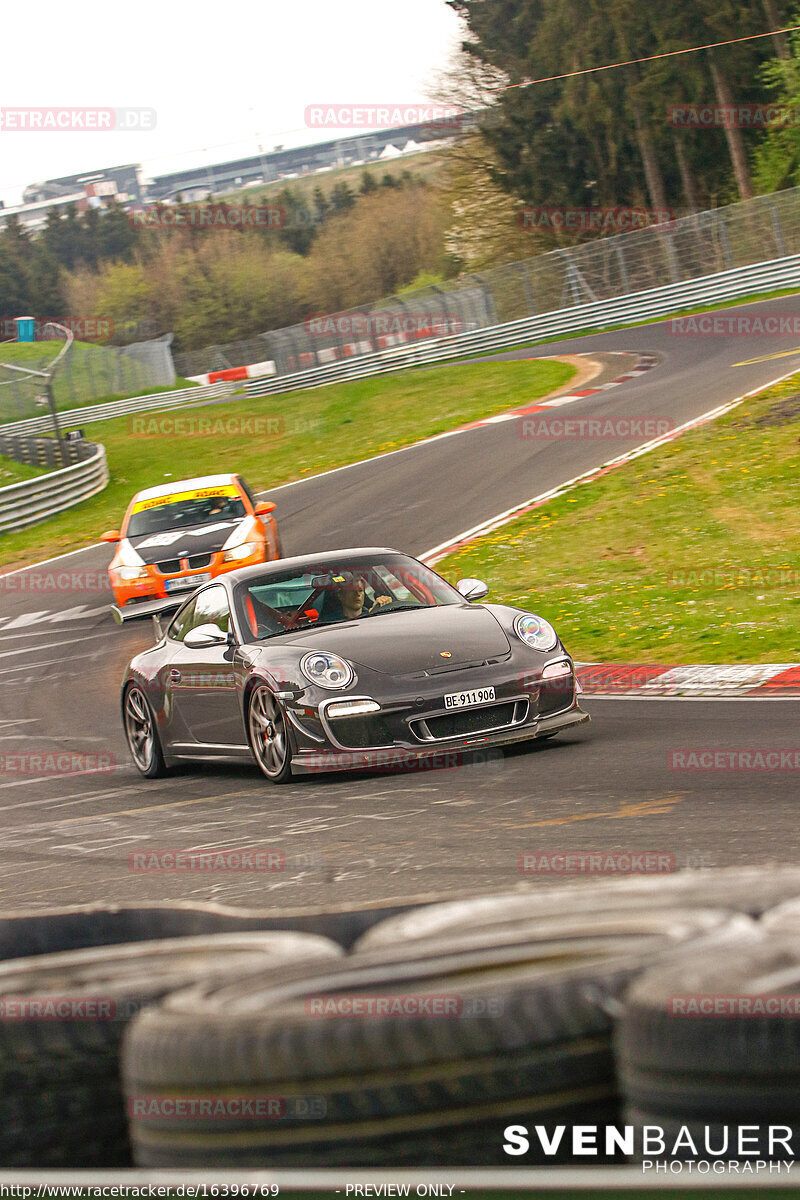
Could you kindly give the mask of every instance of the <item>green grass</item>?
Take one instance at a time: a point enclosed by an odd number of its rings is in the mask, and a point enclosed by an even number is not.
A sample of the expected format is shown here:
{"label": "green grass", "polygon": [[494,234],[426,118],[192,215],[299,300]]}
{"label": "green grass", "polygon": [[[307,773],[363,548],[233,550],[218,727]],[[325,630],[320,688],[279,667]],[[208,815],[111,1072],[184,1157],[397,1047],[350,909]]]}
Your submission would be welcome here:
{"label": "green grass", "polygon": [[[97,404],[124,397],[165,392],[178,388],[196,386],[191,382],[178,377],[173,387],[155,387],[149,384],[150,373],[143,364],[129,358],[118,359],[118,349],[75,341],[64,363],[57,368],[53,387],[57,410],[64,410]],[[0,344],[0,379],[4,384],[10,379],[19,379],[20,383],[0,388],[0,423],[28,418],[48,412],[46,406],[36,405],[36,398],[42,391],[42,381],[1,370],[3,362],[26,367],[36,370],[46,370],[52,360],[63,348],[63,342],[54,340],[45,342]]]}
{"label": "green grass", "polygon": [[[138,490],[173,479],[230,470],[240,472],[257,491],[406,445],[471,420],[502,412],[567,385],[575,372],[567,363],[525,361],[508,363],[459,364],[455,367],[340,383],[319,388],[233,402],[83,425],[86,437],[106,446],[111,478],[107,489],[79,506],[29,530],[0,537],[0,564],[9,565],[46,557],[95,541],[104,530],[118,527],[130,497]],[[256,434],[241,422],[256,419],[275,422]]]}
{"label": "green grass", "polygon": [[797,486],[800,469],[800,374],[741,404],[728,415],[519,518],[440,562],[437,569],[451,579],[475,575],[490,583],[490,599],[533,609],[555,624],[571,653],[578,659],[666,663],[800,661],[800,515]]}
{"label": "green grass", "polygon": [[5,457],[0,457],[0,488],[40,476],[46,472],[47,468],[25,465]]}

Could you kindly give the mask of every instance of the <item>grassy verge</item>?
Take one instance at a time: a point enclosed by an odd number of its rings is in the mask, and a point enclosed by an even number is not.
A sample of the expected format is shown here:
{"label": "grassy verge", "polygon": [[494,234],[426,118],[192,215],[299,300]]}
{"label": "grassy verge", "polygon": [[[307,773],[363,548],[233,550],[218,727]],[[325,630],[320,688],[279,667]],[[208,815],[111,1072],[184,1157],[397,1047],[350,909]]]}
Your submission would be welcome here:
{"label": "grassy verge", "polygon": [[487,579],[494,600],[533,609],[555,624],[572,654],[584,661],[611,660],[638,662],[800,662],[800,513],[797,502],[797,481],[800,474],[800,374],[741,404],[725,417],[553,501],[443,560],[437,568],[450,579],[471,576]]}
{"label": "grassy verge", "polygon": [[94,541],[103,530],[118,526],[132,493],[168,480],[229,470],[239,471],[257,491],[412,443],[469,421],[501,412],[567,385],[575,372],[567,363],[523,361],[516,363],[459,364],[459,370],[438,369],[342,383],[321,388],[226,403],[175,413],[149,414],[83,425],[87,439],[105,444],[111,475],[109,486],[99,495],[46,523],[0,538],[0,563],[8,566],[53,555]]}
{"label": "grassy verge", "polygon": [[25,465],[5,457],[0,457],[0,488],[34,478],[46,472],[47,468]]}
{"label": "grassy verge", "polygon": [[[89,406],[125,397],[172,391],[179,388],[197,386],[190,381],[178,377],[172,387],[154,387],[148,384],[149,373],[144,365],[130,358],[120,358],[115,348],[75,341],[64,364],[57,369],[53,386],[56,407],[60,410]],[[50,341],[30,343],[3,343],[0,347],[0,377],[3,381],[19,379],[18,383],[0,388],[0,422],[18,420],[46,413],[46,408],[37,406],[34,399],[41,391],[41,382],[10,372],[2,372],[2,363],[8,363],[36,370],[46,370],[50,362],[63,348],[63,341]]]}

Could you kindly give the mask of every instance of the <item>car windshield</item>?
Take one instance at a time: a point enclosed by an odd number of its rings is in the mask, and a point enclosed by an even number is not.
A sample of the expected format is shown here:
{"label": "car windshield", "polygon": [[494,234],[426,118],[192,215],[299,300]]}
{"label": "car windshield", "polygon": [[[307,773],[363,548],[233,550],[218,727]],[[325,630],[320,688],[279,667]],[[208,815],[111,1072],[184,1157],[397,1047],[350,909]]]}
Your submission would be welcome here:
{"label": "car windshield", "polygon": [[256,640],[263,640],[291,630],[374,618],[389,612],[464,603],[460,594],[433,571],[413,559],[400,555],[389,555],[350,562],[296,567],[290,571],[270,571],[242,582],[235,590],[234,596],[241,627]]}
{"label": "car windshield", "polygon": [[244,518],[246,510],[241,498],[230,488],[215,493],[170,495],[136,503],[126,529],[126,537],[136,537],[181,528]]}

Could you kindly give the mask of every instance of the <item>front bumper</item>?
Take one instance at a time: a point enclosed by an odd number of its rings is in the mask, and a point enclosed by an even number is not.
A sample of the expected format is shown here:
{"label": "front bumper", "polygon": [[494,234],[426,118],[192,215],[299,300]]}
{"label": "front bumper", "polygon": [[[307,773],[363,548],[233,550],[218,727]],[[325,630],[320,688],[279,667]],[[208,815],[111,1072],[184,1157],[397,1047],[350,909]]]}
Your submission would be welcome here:
{"label": "front bumper", "polygon": [[431,767],[455,765],[458,760],[485,750],[548,736],[590,721],[590,715],[580,708],[576,700],[570,708],[551,716],[541,716],[529,723],[505,730],[462,738],[454,738],[424,746],[396,746],[379,749],[351,750],[295,750],[292,761],[292,771],[296,774],[309,774],[341,771],[413,769],[414,765],[428,760]]}
{"label": "front bumper", "polygon": [[[268,561],[266,543],[259,553],[244,560],[223,561],[223,551],[213,552],[207,564],[194,570],[162,574],[155,564],[146,564],[146,577],[136,581],[116,581],[109,571],[109,577],[115,600],[113,612],[116,620],[125,621],[138,616],[149,615],[169,607],[176,608],[198,587],[204,583],[242,567]],[[171,591],[167,585],[179,580],[182,586]],[[152,606],[157,603],[161,604],[161,609]]]}

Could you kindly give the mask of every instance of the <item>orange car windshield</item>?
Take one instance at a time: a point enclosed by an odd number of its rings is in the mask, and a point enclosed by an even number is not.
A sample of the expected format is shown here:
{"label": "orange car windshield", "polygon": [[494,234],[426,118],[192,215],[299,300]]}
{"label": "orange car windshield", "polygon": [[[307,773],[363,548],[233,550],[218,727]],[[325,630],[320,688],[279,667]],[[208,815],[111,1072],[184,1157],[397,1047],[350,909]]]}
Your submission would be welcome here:
{"label": "orange car windshield", "polygon": [[177,499],[173,502],[167,501],[156,506],[132,512],[124,536],[135,537],[176,529],[238,519],[242,519],[247,513],[241,498],[227,495],[210,497]]}

